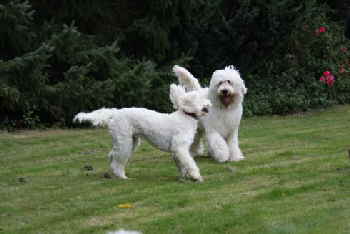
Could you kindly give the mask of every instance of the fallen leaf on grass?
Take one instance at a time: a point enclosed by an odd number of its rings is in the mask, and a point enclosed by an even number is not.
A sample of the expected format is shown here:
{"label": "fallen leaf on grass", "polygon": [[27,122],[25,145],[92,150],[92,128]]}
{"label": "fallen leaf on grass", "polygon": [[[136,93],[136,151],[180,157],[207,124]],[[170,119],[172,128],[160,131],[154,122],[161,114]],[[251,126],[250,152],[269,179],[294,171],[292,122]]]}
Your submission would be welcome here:
{"label": "fallen leaf on grass", "polygon": [[124,203],[126,204],[120,204],[119,203],[118,208],[133,208],[134,206],[133,205],[129,203]]}

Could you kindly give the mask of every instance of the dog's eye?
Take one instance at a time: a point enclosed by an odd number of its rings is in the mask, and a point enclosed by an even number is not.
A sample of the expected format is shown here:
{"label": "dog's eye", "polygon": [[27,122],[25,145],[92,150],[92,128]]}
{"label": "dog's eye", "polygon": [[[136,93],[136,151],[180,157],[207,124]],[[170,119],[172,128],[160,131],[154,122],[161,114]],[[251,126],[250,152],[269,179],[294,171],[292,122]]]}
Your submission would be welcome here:
{"label": "dog's eye", "polygon": [[231,84],[231,81],[229,80],[227,80],[228,84]]}

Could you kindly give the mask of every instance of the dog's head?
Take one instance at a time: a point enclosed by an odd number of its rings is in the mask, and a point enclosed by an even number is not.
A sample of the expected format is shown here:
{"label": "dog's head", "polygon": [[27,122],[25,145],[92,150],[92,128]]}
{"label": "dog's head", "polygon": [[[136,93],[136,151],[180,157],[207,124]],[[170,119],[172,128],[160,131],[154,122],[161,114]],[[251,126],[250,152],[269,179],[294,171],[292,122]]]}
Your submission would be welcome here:
{"label": "dog's head", "polygon": [[199,92],[195,91],[186,92],[184,88],[181,86],[173,84],[171,84],[170,89],[170,99],[175,109],[183,111],[184,113],[193,117],[197,119],[203,116],[208,114],[211,104],[210,100]]}
{"label": "dog's head", "polygon": [[230,107],[234,104],[238,104],[242,102],[243,98],[247,91],[244,82],[241,78],[239,72],[233,66],[229,66],[222,70],[216,70],[213,74],[210,83],[209,92],[210,100],[226,108]]}

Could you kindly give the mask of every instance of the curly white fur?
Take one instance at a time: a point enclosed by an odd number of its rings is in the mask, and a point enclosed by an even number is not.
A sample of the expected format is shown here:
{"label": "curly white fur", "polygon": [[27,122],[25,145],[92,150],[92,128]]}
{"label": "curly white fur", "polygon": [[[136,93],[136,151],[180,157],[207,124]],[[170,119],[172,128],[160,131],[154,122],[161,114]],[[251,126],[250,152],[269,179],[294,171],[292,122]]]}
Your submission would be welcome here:
{"label": "curly white fur", "polygon": [[170,98],[174,106],[178,110],[170,114],[161,113],[143,108],[125,108],[117,110],[115,109],[102,109],[94,111],[90,113],[80,113],[75,116],[74,120],[79,121],[90,121],[93,125],[98,126],[102,123],[107,125],[112,136],[113,140],[113,147],[109,155],[111,162],[111,167],[115,175],[126,180],[125,168],[141,137],[145,138],[153,145],[161,150],[172,153],[174,159],[183,177],[195,180],[202,181],[199,169],[190,154],[189,150],[192,144],[197,129],[198,119],[207,114],[211,102],[196,92],[187,92],[180,86],[173,84],[170,87]]}
{"label": "curly white fur", "polygon": [[186,90],[197,90],[198,93],[204,97],[208,97],[212,104],[212,105],[207,116],[201,119],[200,124],[203,128],[199,129],[191,149],[193,155],[198,154],[202,154],[203,150],[201,139],[205,133],[208,145],[209,154],[216,160],[220,162],[231,161],[238,161],[244,159],[244,157],[239,147],[238,136],[239,126],[243,111],[242,102],[247,89],[237,69],[232,66],[228,66],[224,69],[215,71],[212,75],[209,88],[202,88],[197,86],[198,81],[196,82],[192,79],[196,79],[184,68],[180,68],[176,64],[173,69],[178,71],[176,74],[181,85],[185,85]]}
{"label": "curly white fur", "polygon": [[115,108],[102,108],[89,113],[85,113],[83,112],[79,113],[74,117],[73,122],[78,122],[87,121],[91,122],[94,126],[107,126],[109,121],[111,120],[113,116],[118,110]]}
{"label": "curly white fur", "polygon": [[198,81],[189,71],[184,68],[177,65],[176,65],[174,66],[173,67],[173,71],[177,77],[180,85],[184,87],[186,90],[187,91],[197,90],[201,88],[201,87]]}

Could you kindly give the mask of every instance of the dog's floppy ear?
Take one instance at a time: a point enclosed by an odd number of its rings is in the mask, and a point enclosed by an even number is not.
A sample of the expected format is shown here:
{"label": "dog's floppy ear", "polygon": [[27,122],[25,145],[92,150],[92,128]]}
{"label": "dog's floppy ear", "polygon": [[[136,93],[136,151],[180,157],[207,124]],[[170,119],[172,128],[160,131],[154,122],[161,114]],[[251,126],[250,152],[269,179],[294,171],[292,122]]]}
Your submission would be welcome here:
{"label": "dog's floppy ear", "polygon": [[182,98],[185,94],[186,93],[184,88],[179,85],[173,84],[171,84],[170,87],[170,99],[173,105],[174,109],[179,109],[182,103]]}
{"label": "dog's floppy ear", "polygon": [[187,92],[188,91],[197,90],[201,88],[201,85],[200,85],[198,80],[186,69],[183,67],[176,65],[173,66],[173,71],[178,79],[179,84],[185,88]]}

